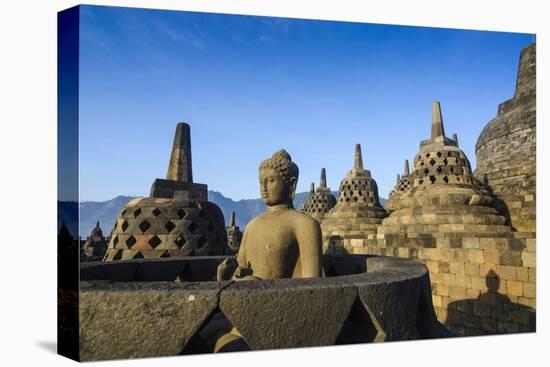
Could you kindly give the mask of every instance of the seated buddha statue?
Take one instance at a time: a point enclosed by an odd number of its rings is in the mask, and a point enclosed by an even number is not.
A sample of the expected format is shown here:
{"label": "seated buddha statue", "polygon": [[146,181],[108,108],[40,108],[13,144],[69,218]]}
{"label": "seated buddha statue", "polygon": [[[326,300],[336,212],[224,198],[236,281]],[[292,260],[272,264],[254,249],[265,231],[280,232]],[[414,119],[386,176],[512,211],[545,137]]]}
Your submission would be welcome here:
{"label": "seated buddha statue", "polygon": [[298,167],[291,159],[290,155],[284,150],[279,150],[269,159],[262,161],[259,167],[259,182],[262,201],[267,205],[267,210],[249,222],[245,229],[236,261],[229,259],[222,263],[218,269],[218,280],[222,280],[232,278],[236,280],[259,279],[290,278],[321,277],[321,266],[322,241],[320,224],[311,217],[294,210],[293,203],[299,172]]}
{"label": "seated buddha statue", "polygon": [[[297,166],[286,151],[280,149],[269,159],[262,161],[259,168],[259,179],[261,198],[267,206],[267,210],[255,218],[246,226],[236,261],[233,257],[226,260],[218,267],[217,280],[248,280],[261,279],[322,277],[321,263],[322,241],[320,225],[314,218],[294,210],[293,203],[299,171]],[[248,349],[241,334],[235,327],[215,341],[214,352],[220,352],[244,350]]]}

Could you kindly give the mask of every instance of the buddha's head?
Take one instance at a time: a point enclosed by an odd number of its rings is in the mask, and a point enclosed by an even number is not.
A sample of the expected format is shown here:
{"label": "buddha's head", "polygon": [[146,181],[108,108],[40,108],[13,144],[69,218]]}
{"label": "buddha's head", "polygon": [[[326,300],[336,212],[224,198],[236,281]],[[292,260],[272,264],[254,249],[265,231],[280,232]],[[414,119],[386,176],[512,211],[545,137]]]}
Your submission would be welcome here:
{"label": "buddha's head", "polygon": [[290,155],[284,150],[279,150],[273,154],[271,158],[261,162],[259,169],[259,177],[261,197],[264,203],[269,206],[280,204],[287,204],[292,205],[296,188],[299,172],[298,166],[292,162]]}

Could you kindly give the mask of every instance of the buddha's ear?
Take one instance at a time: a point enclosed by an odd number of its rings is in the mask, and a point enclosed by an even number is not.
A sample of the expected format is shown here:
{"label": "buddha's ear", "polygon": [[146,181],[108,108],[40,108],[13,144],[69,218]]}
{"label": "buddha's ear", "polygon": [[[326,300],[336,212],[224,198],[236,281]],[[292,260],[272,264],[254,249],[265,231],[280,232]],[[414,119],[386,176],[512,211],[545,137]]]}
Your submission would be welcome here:
{"label": "buddha's ear", "polygon": [[292,200],[294,200],[296,188],[297,183],[297,179],[296,177],[292,177],[289,179],[290,191],[290,195]]}

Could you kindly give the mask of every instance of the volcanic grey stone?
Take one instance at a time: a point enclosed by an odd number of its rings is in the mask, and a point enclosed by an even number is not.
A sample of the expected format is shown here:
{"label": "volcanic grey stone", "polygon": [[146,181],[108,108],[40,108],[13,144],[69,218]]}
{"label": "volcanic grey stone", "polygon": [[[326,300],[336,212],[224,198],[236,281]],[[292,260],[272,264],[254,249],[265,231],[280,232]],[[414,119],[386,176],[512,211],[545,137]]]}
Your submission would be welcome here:
{"label": "volcanic grey stone", "polygon": [[94,282],[81,282],[80,301],[80,356],[82,361],[88,361],[106,359],[135,358],[174,355],[179,354],[187,343],[203,322],[216,308],[220,290],[228,285],[228,282],[186,283],[114,283],[98,281]]}
{"label": "volcanic grey stone", "polygon": [[265,349],[333,345],[357,295],[356,288],[344,279],[338,278],[311,278],[309,279],[284,279],[264,281],[254,281],[238,282],[233,284],[223,291],[220,297],[220,308],[244,338],[245,342],[253,349]]}

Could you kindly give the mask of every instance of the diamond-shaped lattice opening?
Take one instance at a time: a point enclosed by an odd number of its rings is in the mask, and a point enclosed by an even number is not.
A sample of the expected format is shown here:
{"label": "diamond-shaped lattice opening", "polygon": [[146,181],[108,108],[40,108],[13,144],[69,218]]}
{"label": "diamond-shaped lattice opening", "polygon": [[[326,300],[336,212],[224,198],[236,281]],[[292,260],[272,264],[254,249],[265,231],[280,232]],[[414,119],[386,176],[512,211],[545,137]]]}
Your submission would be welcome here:
{"label": "diamond-shaped lattice opening", "polygon": [[126,220],[122,223],[121,227],[123,232],[125,232],[129,226],[128,222]]}
{"label": "diamond-shaped lattice opening", "polygon": [[442,167],[440,166],[438,166],[436,170],[437,170],[438,173],[441,173],[442,171]]}
{"label": "diamond-shaped lattice opening", "polygon": [[139,224],[139,227],[142,232],[146,232],[151,226],[151,224],[146,220],[145,220]]}
{"label": "diamond-shaped lattice opening", "polygon": [[139,250],[133,257],[132,259],[143,259],[144,257],[143,255]]}
{"label": "diamond-shaped lattice opening", "polygon": [[133,213],[134,217],[137,218],[142,212],[141,208],[137,208]]}
{"label": "diamond-shaped lattice opening", "polygon": [[432,159],[429,161],[430,165],[432,165],[433,166],[436,162],[434,159]]}
{"label": "diamond-shaped lattice opening", "polygon": [[118,250],[114,256],[113,255],[113,260],[120,260],[122,257],[122,250]]}
{"label": "diamond-shaped lattice opening", "polygon": [[153,236],[148,242],[151,247],[155,248],[161,244],[162,240],[157,236]]}
{"label": "diamond-shaped lattice opening", "polygon": [[164,258],[166,258],[171,257],[170,253],[167,251],[166,251],[159,257]]}
{"label": "diamond-shaped lattice opening", "polygon": [[156,217],[157,217],[163,212],[160,209],[156,208],[152,211],[152,214]]}
{"label": "diamond-shaped lattice opening", "polygon": [[121,213],[120,216],[124,216],[126,214],[127,210],[128,209],[124,209]]}
{"label": "diamond-shaped lattice opening", "polygon": [[432,184],[436,181],[436,177],[432,175],[433,176],[429,176],[430,180]]}
{"label": "diamond-shaped lattice opening", "polygon": [[182,355],[218,352],[248,351],[250,348],[246,343],[243,338],[229,333],[233,328],[232,324],[218,307],[203,322],[194,335],[193,335],[180,353]]}
{"label": "diamond-shaped lattice opening", "polygon": [[188,228],[191,233],[195,233],[195,232],[199,227],[195,222],[191,222],[188,227]]}
{"label": "diamond-shaped lattice opening", "polygon": [[204,247],[204,246],[207,242],[206,238],[203,236],[201,236],[197,242],[198,248],[200,248]]}
{"label": "diamond-shaped lattice opening", "polygon": [[115,236],[113,240],[113,243],[115,247],[117,245],[119,241],[119,237],[117,236]]}
{"label": "diamond-shaped lattice opening", "polygon": [[361,301],[358,296],[352,307],[348,316],[344,322],[341,330],[336,340],[336,345],[362,343],[383,341],[385,337],[384,333],[379,324],[371,315]]}
{"label": "diamond-shaped lattice opening", "polygon": [[168,221],[165,225],[165,229],[169,232],[171,232],[176,226],[172,221]]}
{"label": "diamond-shaped lattice opening", "polygon": [[180,236],[178,236],[174,241],[178,248],[181,249],[187,242],[187,241],[184,237]]}
{"label": "diamond-shaped lattice opening", "polygon": [[176,213],[179,219],[183,219],[187,214],[187,212],[185,210],[181,209],[179,209],[177,213]]}
{"label": "diamond-shaped lattice opening", "polygon": [[128,247],[129,248],[130,248],[137,242],[134,236],[130,236],[126,241],[127,242],[125,242]]}
{"label": "diamond-shaped lattice opening", "polygon": [[449,181],[448,176],[444,176],[443,179],[445,182],[446,183],[450,182]]}

